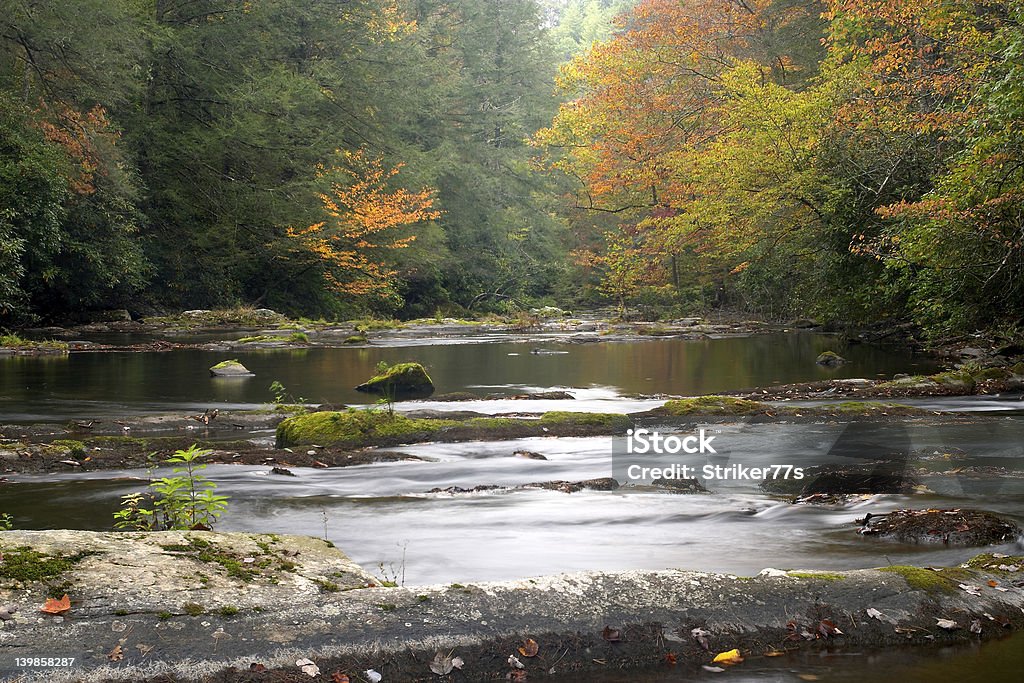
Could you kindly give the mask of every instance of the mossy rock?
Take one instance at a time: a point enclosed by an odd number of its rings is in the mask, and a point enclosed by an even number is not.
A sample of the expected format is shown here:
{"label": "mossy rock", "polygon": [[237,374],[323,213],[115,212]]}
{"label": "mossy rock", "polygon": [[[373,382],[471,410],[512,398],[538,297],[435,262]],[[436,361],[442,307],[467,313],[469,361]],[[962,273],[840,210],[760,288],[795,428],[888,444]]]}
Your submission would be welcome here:
{"label": "mossy rock", "polygon": [[629,428],[631,421],[628,416],[619,414],[559,411],[550,411],[542,415],[539,422],[546,427],[569,425],[574,426],[584,426],[605,427],[613,431],[624,431]]}
{"label": "mossy rock", "polygon": [[929,378],[944,388],[971,391],[975,388],[975,379],[968,371],[962,370],[960,371],[949,371],[935,374],[930,376]]}
{"label": "mossy rock", "polygon": [[666,401],[661,411],[671,416],[703,415],[752,415],[766,412],[771,410],[771,406],[760,402],[726,396],[711,395],[689,398]]}
{"label": "mossy rock", "polygon": [[212,377],[248,377],[254,374],[236,359],[232,359],[223,361],[209,368],[210,373]]}
{"label": "mossy rock", "polygon": [[286,419],[279,424],[276,431],[278,448],[301,444],[336,445],[362,445],[407,443],[427,439],[445,427],[458,426],[458,421],[446,420],[412,419],[399,414],[390,415],[386,412],[354,410],[341,412],[328,411],[297,415]]}
{"label": "mossy rock", "polygon": [[841,365],[849,362],[844,358],[832,351],[826,351],[818,355],[815,362],[820,365],[833,366]]}
{"label": "mossy rock", "polygon": [[368,342],[368,338],[363,334],[357,334],[347,337],[343,342],[344,344],[348,344],[352,345],[357,344],[365,344]]}
{"label": "mossy rock", "polygon": [[1015,375],[1020,376],[1024,376],[1024,360],[1010,367],[1010,371]]}
{"label": "mossy rock", "polygon": [[358,391],[390,397],[394,399],[409,398],[424,398],[430,396],[434,391],[434,385],[431,379],[421,364],[413,362],[407,362],[394,365],[355,388]]}
{"label": "mossy rock", "polygon": [[1000,380],[1009,379],[1013,373],[1008,369],[1000,367],[990,367],[981,370],[973,374],[973,380],[977,382],[989,380]]}
{"label": "mossy rock", "polygon": [[951,510],[922,510],[898,509],[883,515],[870,517],[859,531],[861,535],[914,544],[940,544],[948,546],[978,546],[1002,543],[1015,539],[1021,532],[1017,525],[988,512],[963,508]]}

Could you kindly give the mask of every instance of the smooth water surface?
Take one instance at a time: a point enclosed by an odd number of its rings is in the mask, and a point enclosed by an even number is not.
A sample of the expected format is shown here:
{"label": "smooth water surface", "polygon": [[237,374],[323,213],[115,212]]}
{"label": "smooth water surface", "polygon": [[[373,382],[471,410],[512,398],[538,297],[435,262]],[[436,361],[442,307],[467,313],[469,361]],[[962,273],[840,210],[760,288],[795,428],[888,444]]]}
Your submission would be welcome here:
{"label": "smooth water surface", "polygon": [[[282,383],[294,399],[314,403],[368,403],[367,396],[353,389],[372,375],[378,362],[420,361],[427,367],[439,393],[466,391],[482,396],[548,387],[609,388],[618,394],[702,394],[793,382],[834,378],[890,376],[900,372],[930,372],[937,368],[933,358],[860,344],[842,348],[838,339],[824,334],[780,334],[700,340],[660,339],[602,343],[569,343],[569,338],[556,336],[504,342],[490,336],[486,342],[430,345],[258,350],[221,352],[201,351],[78,353],[65,357],[0,357],[0,422],[36,421],[191,408],[210,405],[241,406],[265,403],[273,399],[268,387],[274,380]],[[255,373],[255,378],[213,379],[207,369],[225,358],[236,358]],[[814,364],[814,358],[823,350],[834,349],[852,361],[834,370]],[[563,353],[531,354],[537,348]]]}

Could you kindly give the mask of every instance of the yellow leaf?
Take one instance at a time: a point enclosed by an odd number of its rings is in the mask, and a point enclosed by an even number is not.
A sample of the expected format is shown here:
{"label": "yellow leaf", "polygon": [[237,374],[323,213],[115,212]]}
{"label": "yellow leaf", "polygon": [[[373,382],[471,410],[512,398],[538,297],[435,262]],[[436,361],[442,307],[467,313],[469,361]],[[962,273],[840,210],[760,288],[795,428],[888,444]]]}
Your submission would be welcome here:
{"label": "yellow leaf", "polygon": [[743,661],[743,658],[738,649],[734,649],[717,654],[713,660],[713,663],[718,663],[730,665],[739,663]]}

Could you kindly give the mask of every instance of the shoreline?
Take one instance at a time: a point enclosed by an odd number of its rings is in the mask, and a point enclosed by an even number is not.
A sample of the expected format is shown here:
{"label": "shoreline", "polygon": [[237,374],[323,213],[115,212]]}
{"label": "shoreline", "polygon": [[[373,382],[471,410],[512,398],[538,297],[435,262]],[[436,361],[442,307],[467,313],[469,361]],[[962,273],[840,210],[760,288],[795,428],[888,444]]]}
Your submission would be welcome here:
{"label": "shoreline", "polygon": [[[962,566],[935,570],[903,566],[841,572],[776,570],[749,577],[680,570],[575,573],[498,582],[386,588],[324,541],[305,537],[206,532],[15,532],[0,532],[4,550],[31,547],[42,553],[84,554],[68,572],[40,582],[24,582],[20,591],[0,586],[0,603],[16,609],[13,618],[0,622],[0,640],[7,658],[74,655],[81,669],[21,672],[23,681],[142,681],[195,680],[215,674],[219,681],[251,681],[250,666],[266,668],[258,680],[287,681],[310,680],[294,663],[300,657],[314,661],[325,680],[336,670],[354,676],[372,668],[391,681],[437,680],[430,662],[462,657],[460,680],[501,680],[521,662],[531,679],[598,670],[643,670],[661,666],[671,653],[682,671],[697,671],[718,653],[737,648],[746,659],[833,647],[882,648],[999,638],[1024,625],[1024,595],[1018,575],[998,569],[998,563],[1022,560],[981,555]],[[62,617],[39,613],[48,585],[70,578],[71,611]],[[253,574],[239,577],[229,559],[255,557]],[[539,646],[532,658],[518,650],[531,640]]]}

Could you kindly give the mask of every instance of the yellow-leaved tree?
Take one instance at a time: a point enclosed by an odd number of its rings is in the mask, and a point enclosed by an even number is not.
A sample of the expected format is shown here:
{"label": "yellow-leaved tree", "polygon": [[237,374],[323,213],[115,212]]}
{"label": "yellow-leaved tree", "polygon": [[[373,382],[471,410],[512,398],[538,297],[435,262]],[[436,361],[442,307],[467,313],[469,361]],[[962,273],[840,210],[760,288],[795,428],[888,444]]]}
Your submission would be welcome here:
{"label": "yellow-leaved tree", "polygon": [[330,192],[319,195],[327,216],[325,220],[300,229],[288,228],[288,235],[295,240],[297,253],[314,258],[313,265],[320,268],[324,278],[332,289],[340,293],[362,296],[371,295],[385,297],[392,293],[396,271],[388,263],[387,252],[408,247],[417,236],[398,229],[438,218],[440,212],[434,209],[434,190],[428,187],[415,192],[402,188],[392,188],[389,183],[401,170],[403,163],[387,168],[380,157],[370,157],[362,150],[352,152],[342,152],[343,165],[318,166],[316,177],[330,179]]}

